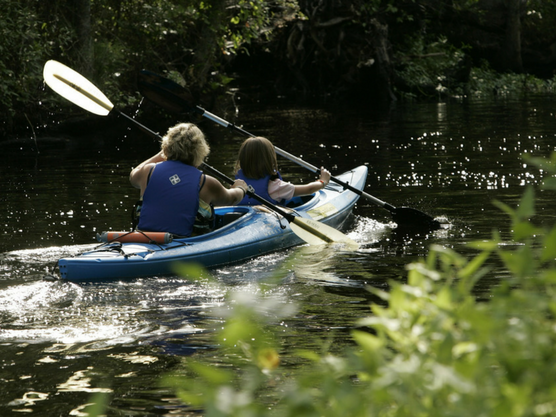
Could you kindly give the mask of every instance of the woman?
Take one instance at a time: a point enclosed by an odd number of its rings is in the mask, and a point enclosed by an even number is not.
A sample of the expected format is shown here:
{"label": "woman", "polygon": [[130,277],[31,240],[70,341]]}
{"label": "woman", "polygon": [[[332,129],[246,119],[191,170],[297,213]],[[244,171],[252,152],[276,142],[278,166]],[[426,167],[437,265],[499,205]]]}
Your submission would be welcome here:
{"label": "woman", "polygon": [[192,123],[181,123],[169,129],[161,144],[161,151],[132,169],[129,182],[136,188],[140,189],[142,204],[137,228],[142,231],[167,232],[180,236],[188,236],[192,234],[195,221],[199,214],[206,219],[213,214],[212,205],[235,205],[246,195],[247,185],[243,180],[236,180],[231,188],[227,189],[216,179],[201,172],[198,168],[211,151],[201,130]]}
{"label": "woman", "polygon": [[[312,194],[323,188],[329,183],[331,175],[330,172],[322,167],[320,171],[320,176],[318,180],[304,185],[296,185],[283,181],[279,173],[276,155],[273,144],[267,139],[263,137],[253,137],[245,140],[240,147],[238,159],[236,163],[236,178],[243,180],[255,189],[255,193],[275,204],[280,204],[296,196]],[[238,203],[241,205],[256,205],[261,203],[254,199],[246,196]]]}

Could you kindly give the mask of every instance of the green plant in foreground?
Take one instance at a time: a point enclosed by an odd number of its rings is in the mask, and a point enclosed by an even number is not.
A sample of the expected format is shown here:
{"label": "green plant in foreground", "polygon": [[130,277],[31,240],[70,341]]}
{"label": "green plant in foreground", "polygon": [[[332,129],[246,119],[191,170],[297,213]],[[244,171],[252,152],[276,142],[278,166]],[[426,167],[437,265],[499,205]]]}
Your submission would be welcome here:
{"label": "green plant in foreground", "polygon": [[[407,283],[392,282],[389,293],[370,287],[371,292],[385,301],[386,305],[372,304],[372,315],[358,321],[352,335],[354,346],[340,355],[304,351],[297,354],[306,364],[297,369],[285,369],[280,365],[278,337],[273,325],[278,319],[276,313],[288,304],[266,296],[261,290],[256,297],[232,296],[229,310],[222,327],[216,334],[223,353],[230,361],[212,365],[206,361],[188,359],[183,374],[166,377],[165,384],[174,387],[180,398],[204,411],[207,416],[450,416],[556,416],[556,268],[556,227],[546,230],[530,222],[535,213],[533,189],[527,187],[516,210],[499,202],[495,203],[510,216],[513,243],[502,242],[495,231],[491,240],[471,243],[478,253],[473,259],[468,259],[447,248],[433,245],[426,259],[409,265]],[[485,261],[494,255],[501,259],[510,276],[492,289],[489,302],[478,302],[472,291],[477,281],[489,273]],[[556,154],[549,160],[527,158],[527,162],[537,164],[550,175],[556,174]],[[554,179],[545,181],[546,188],[554,190]]]}

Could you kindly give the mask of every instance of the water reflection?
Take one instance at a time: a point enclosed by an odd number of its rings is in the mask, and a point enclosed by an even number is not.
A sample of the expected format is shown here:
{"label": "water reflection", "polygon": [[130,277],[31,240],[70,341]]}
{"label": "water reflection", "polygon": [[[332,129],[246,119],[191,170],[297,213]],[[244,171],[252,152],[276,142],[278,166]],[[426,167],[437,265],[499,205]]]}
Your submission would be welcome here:
{"label": "water reflection", "polygon": [[[11,401],[8,404],[8,406],[13,407],[31,407],[35,405],[39,401],[43,401],[48,399],[49,395],[48,393],[37,392],[35,391],[31,391],[25,393],[22,398]],[[32,408],[20,408],[19,411],[28,413],[33,412]]]}
{"label": "water reflection", "polygon": [[89,370],[81,370],[77,371],[66,381],[57,385],[58,392],[74,392],[97,393],[110,393],[114,390],[107,388],[91,387],[91,381],[92,379],[89,375],[90,368]]}
{"label": "water reflection", "polygon": [[54,342],[67,346],[85,344],[87,350],[105,349],[115,345],[160,338],[181,336],[200,331],[193,323],[198,319],[197,314],[209,305],[220,303],[223,295],[211,286],[196,284],[178,278],[162,279],[140,280],[124,283],[117,282],[94,285],[79,285],[67,282],[38,280],[24,284],[10,285],[0,289],[0,339],[7,343],[39,343]]}

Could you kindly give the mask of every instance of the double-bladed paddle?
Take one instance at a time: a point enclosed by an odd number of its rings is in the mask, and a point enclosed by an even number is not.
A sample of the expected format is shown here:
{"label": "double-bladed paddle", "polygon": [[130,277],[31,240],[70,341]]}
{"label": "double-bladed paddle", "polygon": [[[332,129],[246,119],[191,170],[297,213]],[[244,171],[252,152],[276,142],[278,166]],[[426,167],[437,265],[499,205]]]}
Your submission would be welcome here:
{"label": "double-bladed paddle", "polygon": [[[140,127],[144,131],[159,140],[163,140],[157,133],[149,129],[134,119],[117,110],[107,97],[93,84],[79,73],[59,62],[50,59],[44,66],[43,75],[45,81],[53,90],[66,99],[88,111],[101,116],[106,116],[112,112],[121,115]],[[288,221],[293,232],[309,244],[319,244],[337,242],[346,244],[352,247],[358,247],[357,243],[341,232],[323,223],[310,219],[294,215],[285,211],[256,194],[253,190],[249,189],[247,194],[283,217]],[[209,172],[223,181],[233,184],[233,180],[208,165],[203,163],[201,168]]]}
{"label": "double-bladed paddle", "polygon": [[[138,83],[140,92],[148,99],[167,110],[177,113],[190,112],[195,112],[221,125],[246,136],[256,136],[192,103],[192,97],[184,87],[165,77],[144,69],[140,74]],[[405,228],[433,230],[440,228],[440,223],[429,215],[413,208],[405,207],[396,207],[352,186],[338,178],[330,177],[334,182],[379,206],[388,210],[399,227]],[[276,153],[305,168],[317,174],[320,172],[319,168],[275,146]]]}

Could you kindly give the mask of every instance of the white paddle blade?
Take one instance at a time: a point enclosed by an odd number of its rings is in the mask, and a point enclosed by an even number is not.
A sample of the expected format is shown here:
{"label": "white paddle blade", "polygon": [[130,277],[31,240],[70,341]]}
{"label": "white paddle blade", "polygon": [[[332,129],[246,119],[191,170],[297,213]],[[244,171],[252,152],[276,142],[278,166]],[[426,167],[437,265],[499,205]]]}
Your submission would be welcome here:
{"label": "white paddle blade", "polygon": [[325,240],[314,234],[306,230],[302,227],[292,222],[290,226],[293,232],[300,238],[310,245],[325,245],[331,242],[329,240]]}
{"label": "white paddle blade", "polygon": [[50,88],[63,97],[82,108],[92,113],[102,116],[107,116],[114,106],[106,96],[93,84],[79,73],[59,62],[54,60],[50,60],[46,62],[43,71],[43,76],[46,83]]}
{"label": "white paddle blade", "polygon": [[340,231],[320,222],[311,219],[300,217],[295,217],[294,221],[289,224],[293,232],[308,243],[312,245],[320,245],[332,243],[341,243],[347,245],[350,249],[355,250],[359,247],[359,244]]}

